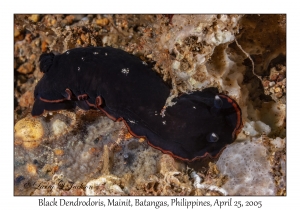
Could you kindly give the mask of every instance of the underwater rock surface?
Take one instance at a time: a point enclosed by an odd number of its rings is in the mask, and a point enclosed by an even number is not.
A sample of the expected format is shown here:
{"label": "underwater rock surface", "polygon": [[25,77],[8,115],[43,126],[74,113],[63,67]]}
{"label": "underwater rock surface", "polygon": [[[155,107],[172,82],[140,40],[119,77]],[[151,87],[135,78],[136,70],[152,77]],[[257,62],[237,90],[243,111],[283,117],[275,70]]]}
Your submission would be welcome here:
{"label": "underwater rock surface", "polygon": [[[161,15],[15,15],[14,52],[15,139],[14,144],[14,195],[286,195],[286,37],[286,15],[175,15],[171,18]],[[62,53],[74,47],[109,46],[122,49],[140,58],[163,78],[172,88],[170,97],[166,101],[166,106],[172,106],[172,99],[183,93],[215,87],[221,92],[233,98],[241,107],[244,126],[235,143],[227,147],[218,159],[204,160],[191,164],[174,159],[170,156],[148,146],[145,139],[131,136],[123,122],[114,122],[99,111],[85,111],[78,109],[73,112],[66,111],[48,112],[37,118],[32,118],[30,114],[33,103],[33,90],[44,73],[40,73],[38,58],[42,53],[52,51]],[[88,191],[84,186],[104,186],[100,188],[93,187]]]}

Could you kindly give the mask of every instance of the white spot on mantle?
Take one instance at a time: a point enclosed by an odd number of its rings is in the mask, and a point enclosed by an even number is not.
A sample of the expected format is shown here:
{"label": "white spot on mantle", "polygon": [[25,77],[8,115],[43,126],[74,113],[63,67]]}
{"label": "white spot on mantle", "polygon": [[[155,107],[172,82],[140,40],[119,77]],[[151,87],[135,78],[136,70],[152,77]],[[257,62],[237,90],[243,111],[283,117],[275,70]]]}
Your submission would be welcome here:
{"label": "white spot on mantle", "polygon": [[137,123],[133,120],[130,120],[128,119],[129,122],[133,124]]}
{"label": "white spot on mantle", "polygon": [[124,68],[120,71],[127,76],[127,75],[129,72],[129,68]]}

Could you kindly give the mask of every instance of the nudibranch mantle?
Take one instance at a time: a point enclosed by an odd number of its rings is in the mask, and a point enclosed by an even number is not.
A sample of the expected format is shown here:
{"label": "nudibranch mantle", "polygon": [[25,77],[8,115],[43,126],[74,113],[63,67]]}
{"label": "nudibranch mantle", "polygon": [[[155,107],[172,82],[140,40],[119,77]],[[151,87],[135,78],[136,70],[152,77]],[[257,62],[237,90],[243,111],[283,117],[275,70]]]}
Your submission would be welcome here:
{"label": "nudibranch mantle", "polygon": [[42,54],[40,58],[40,70],[45,74],[37,84],[34,92],[35,100],[32,112],[33,116],[41,115],[45,110],[52,111],[64,109],[72,109],[77,106],[83,110],[96,109],[102,110],[109,118],[115,121],[124,121],[130,133],[136,137],[145,137],[151,146],[176,158],[187,161],[193,161],[208,156],[216,158],[226,146],[234,141],[242,126],[241,110],[236,102],[228,96],[219,93],[217,88],[207,88],[201,91],[196,91],[189,94],[184,94],[174,99],[175,105],[165,108],[163,116],[160,114],[170,93],[170,87],[151,68],[138,58],[122,50],[109,47],[88,47],[71,49],[62,54],[56,55],[52,53]]}

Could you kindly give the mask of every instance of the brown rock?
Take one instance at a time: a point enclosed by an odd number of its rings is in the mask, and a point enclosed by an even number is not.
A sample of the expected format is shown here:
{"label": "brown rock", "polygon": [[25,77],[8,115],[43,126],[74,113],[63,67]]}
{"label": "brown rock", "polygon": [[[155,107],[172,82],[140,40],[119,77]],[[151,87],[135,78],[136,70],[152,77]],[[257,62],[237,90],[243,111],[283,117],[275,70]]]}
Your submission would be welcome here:
{"label": "brown rock", "polygon": [[26,34],[25,39],[28,43],[31,43],[32,39],[32,34]]}
{"label": "brown rock", "polygon": [[76,18],[72,15],[68,15],[65,19],[66,20],[68,24],[72,24],[74,19]]}
{"label": "brown rock", "polygon": [[30,61],[34,62],[36,58],[36,56],[37,55],[33,54],[31,56],[30,54],[30,58],[29,56]]}
{"label": "brown rock", "polygon": [[96,24],[100,26],[106,26],[109,22],[110,21],[106,18],[101,18],[103,19],[98,19],[96,20]]}
{"label": "brown rock", "polygon": [[41,49],[43,53],[47,51],[47,47],[48,45],[46,41],[43,41],[41,47]]}
{"label": "brown rock", "polygon": [[35,165],[30,163],[29,162],[26,166],[26,168],[29,173],[29,174],[34,175],[38,174],[37,173],[37,169]]}
{"label": "brown rock", "polygon": [[30,107],[28,106],[33,105],[34,101],[34,96],[33,91],[27,91],[20,97],[19,104],[22,107]]}
{"label": "brown rock", "polygon": [[17,71],[23,74],[27,74],[32,72],[34,68],[33,64],[29,63],[31,62],[27,62],[23,64],[18,68],[18,69]]}
{"label": "brown rock", "polygon": [[15,24],[14,26],[14,37],[18,37],[21,33],[17,26]]}
{"label": "brown rock", "polygon": [[80,37],[83,42],[86,42],[87,40],[87,36],[86,36],[83,34],[82,33]]}
{"label": "brown rock", "polygon": [[64,155],[64,150],[60,149],[54,149],[53,151],[55,155],[60,156]]}
{"label": "brown rock", "polygon": [[40,15],[38,14],[33,14],[35,15],[31,15],[31,16],[27,18],[30,20],[34,22],[38,22],[40,18]]}
{"label": "brown rock", "polygon": [[33,149],[39,146],[41,142],[44,135],[44,130],[42,122],[39,118],[35,118],[28,116],[17,122],[14,128],[15,132],[15,140],[19,142],[20,141],[24,142],[23,143],[23,147],[26,149]]}

